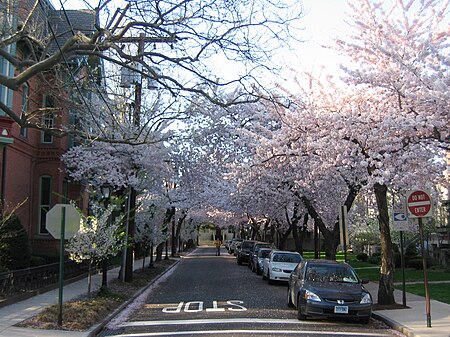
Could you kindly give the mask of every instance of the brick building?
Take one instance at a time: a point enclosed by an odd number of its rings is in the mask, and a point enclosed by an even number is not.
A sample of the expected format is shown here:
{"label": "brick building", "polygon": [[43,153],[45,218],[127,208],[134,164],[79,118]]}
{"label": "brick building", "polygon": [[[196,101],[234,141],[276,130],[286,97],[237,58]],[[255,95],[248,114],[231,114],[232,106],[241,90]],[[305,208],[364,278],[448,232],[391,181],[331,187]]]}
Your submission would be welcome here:
{"label": "brick building", "polygon": [[[5,208],[11,209],[20,205],[16,212],[29,236],[33,255],[56,255],[60,244],[49,235],[45,226],[45,215],[52,206],[58,203],[65,203],[69,200],[75,200],[80,208],[86,210],[88,203],[88,196],[83,185],[71,182],[60,159],[62,154],[74,143],[69,136],[58,137],[54,134],[37,129],[21,127],[5,114],[4,109],[0,109],[0,131],[5,130],[0,138],[0,167],[1,201]],[[49,127],[57,127],[73,121],[70,110],[65,102],[71,98],[67,89],[57,89],[56,81],[74,81],[87,63],[82,59],[70,59],[67,65],[54,68],[45,74],[45,81],[37,76],[14,91],[0,84],[0,101],[18,116],[33,114],[34,121]],[[41,1],[41,5],[33,16],[36,41],[20,41],[8,47],[8,51],[23,59],[32,54],[44,59],[76,31],[80,30],[86,33],[92,32],[95,18],[94,13],[87,11],[69,11],[63,12],[55,10],[50,2]],[[12,6],[10,2],[1,1],[3,30],[7,21],[12,28],[20,25],[27,16],[34,1],[20,0],[7,10],[5,6]],[[0,73],[11,76],[16,69],[4,58],[0,57]]]}

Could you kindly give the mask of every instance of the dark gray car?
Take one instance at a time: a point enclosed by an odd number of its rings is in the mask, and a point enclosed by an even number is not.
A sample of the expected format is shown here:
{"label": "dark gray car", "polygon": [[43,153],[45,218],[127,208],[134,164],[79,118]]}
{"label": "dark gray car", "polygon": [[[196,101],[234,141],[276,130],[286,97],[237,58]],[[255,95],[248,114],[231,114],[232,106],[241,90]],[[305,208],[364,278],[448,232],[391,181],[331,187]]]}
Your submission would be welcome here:
{"label": "dark gray car", "polygon": [[249,263],[250,251],[253,245],[253,244],[258,241],[252,240],[243,240],[241,244],[239,249],[237,253],[237,264],[241,265],[244,263]]}
{"label": "dark gray car", "polygon": [[253,256],[252,271],[256,272],[257,276],[262,274],[263,266],[264,259],[268,257],[269,254],[272,250],[272,248],[268,248],[262,247],[264,248],[259,248]]}
{"label": "dark gray car", "polygon": [[372,298],[370,294],[362,284],[368,283],[368,280],[360,280],[354,271],[352,267],[345,263],[340,263],[335,261],[323,260],[303,260],[294,270],[291,274],[288,285],[287,301],[289,306],[293,306],[297,308],[298,312],[298,319],[303,320],[310,316],[343,317],[356,318],[363,322],[368,323],[370,319],[372,311]]}
{"label": "dark gray car", "polygon": [[248,266],[254,273],[256,270],[256,266],[255,262],[257,262],[257,255],[258,251],[262,248],[271,248],[271,249],[275,248],[273,244],[266,242],[255,242],[250,251]]}

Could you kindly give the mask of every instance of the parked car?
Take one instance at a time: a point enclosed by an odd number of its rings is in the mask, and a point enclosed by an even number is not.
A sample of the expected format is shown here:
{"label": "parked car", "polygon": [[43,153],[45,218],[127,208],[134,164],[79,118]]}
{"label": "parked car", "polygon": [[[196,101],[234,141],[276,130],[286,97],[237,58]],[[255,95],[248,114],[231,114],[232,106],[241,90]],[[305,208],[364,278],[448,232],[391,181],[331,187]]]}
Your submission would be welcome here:
{"label": "parked car", "polygon": [[263,266],[264,259],[269,255],[272,250],[272,248],[259,248],[254,255],[253,260],[252,267],[253,265],[252,271],[256,272],[257,276],[262,274]]}
{"label": "parked car", "polygon": [[310,316],[343,317],[356,318],[365,323],[369,322],[371,316],[373,303],[371,295],[364,286],[363,284],[368,283],[367,279],[359,279],[353,268],[346,263],[342,263],[326,260],[303,260],[295,269],[289,278],[287,300],[289,306],[296,307],[298,312],[298,319],[303,320]]}
{"label": "parked car", "polygon": [[224,246],[227,251],[228,251],[229,247],[230,244],[232,240],[227,240],[224,242]]}
{"label": "parked car", "polygon": [[250,251],[248,266],[253,272],[256,271],[257,256],[259,249],[264,248],[269,248],[273,249],[274,248],[273,244],[266,242],[255,242]]}
{"label": "parked car", "polygon": [[228,253],[236,255],[237,251],[237,247],[243,240],[244,239],[237,238],[233,238],[232,241],[229,246]]}
{"label": "parked car", "polygon": [[262,279],[268,279],[269,285],[275,281],[288,281],[291,273],[302,259],[302,256],[297,252],[283,251],[277,250],[273,250],[269,253],[268,257],[264,259],[263,266]]}
{"label": "parked car", "polygon": [[240,247],[237,253],[237,262],[240,266],[241,265],[244,263],[248,263],[250,255],[250,251],[254,243],[258,241],[252,240],[244,240],[240,245]]}

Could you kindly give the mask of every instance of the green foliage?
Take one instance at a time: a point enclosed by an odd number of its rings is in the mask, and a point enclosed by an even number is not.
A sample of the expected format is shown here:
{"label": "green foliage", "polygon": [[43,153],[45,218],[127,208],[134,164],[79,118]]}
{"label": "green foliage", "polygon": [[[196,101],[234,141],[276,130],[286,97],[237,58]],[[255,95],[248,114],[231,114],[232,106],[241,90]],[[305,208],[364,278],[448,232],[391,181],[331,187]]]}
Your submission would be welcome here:
{"label": "green foliage", "polygon": [[[405,264],[406,264],[406,267],[411,268],[413,268],[417,270],[422,270],[423,268],[423,260],[421,256],[415,256],[415,257],[408,259]],[[429,268],[434,266],[437,264],[435,260],[431,258],[426,258],[427,268]]]}
{"label": "green foliage", "polygon": [[416,249],[415,245],[408,245],[405,250],[405,252],[404,254],[406,259],[417,256],[418,254],[417,247]]}
{"label": "green foliage", "polygon": [[372,264],[380,265],[381,263],[381,254],[379,253],[373,253],[369,258],[368,256],[367,262],[371,263]]}
{"label": "green foliage", "polygon": [[359,261],[366,262],[368,259],[368,255],[365,253],[359,253],[356,255],[356,259]]}
{"label": "green foliage", "polygon": [[30,267],[35,267],[39,266],[44,265],[47,263],[45,258],[44,257],[36,256],[31,256],[30,261]]}
{"label": "green foliage", "polygon": [[20,269],[29,267],[30,259],[30,248],[28,238],[28,236],[19,219],[15,214],[10,214],[12,215],[3,218],[0,222],[0,268],[10,270]]}

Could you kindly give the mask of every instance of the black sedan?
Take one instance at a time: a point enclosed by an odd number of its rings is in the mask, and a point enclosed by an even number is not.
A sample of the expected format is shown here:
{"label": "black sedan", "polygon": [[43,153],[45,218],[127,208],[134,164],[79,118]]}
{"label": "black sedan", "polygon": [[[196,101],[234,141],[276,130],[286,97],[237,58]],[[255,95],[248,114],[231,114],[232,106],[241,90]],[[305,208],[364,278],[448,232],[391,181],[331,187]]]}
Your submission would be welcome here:
{"label": "black sedan", "polygon": [[298,311],[298,319],[303,320],[310,316],[341,317],[356,318],[364,323],[368,323],[370,319],[372,311],[372,298],[369,292],[365,288],[363,284],[368,283],[368,280],[360,280],[352,268],[347,264],[334,261],[324,260],[303,260],[294,270],[291,274],[288,286],[288,305],[296,307]]}

